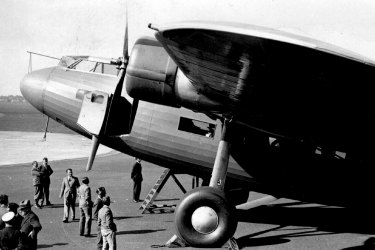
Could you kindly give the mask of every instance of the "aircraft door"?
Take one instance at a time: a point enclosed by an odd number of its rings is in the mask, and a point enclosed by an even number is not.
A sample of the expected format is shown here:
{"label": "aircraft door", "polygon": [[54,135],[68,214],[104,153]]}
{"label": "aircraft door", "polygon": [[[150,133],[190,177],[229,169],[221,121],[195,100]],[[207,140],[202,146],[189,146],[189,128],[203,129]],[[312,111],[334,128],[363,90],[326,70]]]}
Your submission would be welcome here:
{"label": "aircraft door", "polygon": [[79,126],[92,135],[118,136],[124,134],[129,134],[131,129],[132,121],[134,114],[136,111],[136,104],[132,109],[132,105],[123,97],[118,98],[114,101],[112,101],[114,95],[96,90],[95,91],[89,92],[84,95],[81,110],[77,122]]}
{"label": "aircraft door", "polygon": [[81,110],[77,122],[77,124],[89,133],[95,135],[99,135],[102,129],[106,116],[106,112],[109,98],[108,94],[100,91],[94,91],[84,94]]}

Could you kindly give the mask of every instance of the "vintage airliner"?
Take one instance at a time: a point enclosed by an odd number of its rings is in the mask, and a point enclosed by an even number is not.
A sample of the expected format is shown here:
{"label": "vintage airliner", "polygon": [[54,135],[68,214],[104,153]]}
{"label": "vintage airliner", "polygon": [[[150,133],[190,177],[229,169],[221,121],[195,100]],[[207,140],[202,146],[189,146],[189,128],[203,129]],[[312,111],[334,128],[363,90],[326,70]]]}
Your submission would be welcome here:
{"label": "vintage airliner", "polygon": [[[119,151],[171,169],[201,177],[209,182],[208,186],[197,187],[183,196],[175,212],[176,234],[191,246],[202,247],[220,246],[233,236],[237,226],[236,205],[246,201],[249,190],[261,192],[276,198],[284,197],[303,201],[344,206],[353,206],[364,203],[373,192],[373,159],[375,118],[372,82],[375,77],[375,62],[367,58],[328,43],[279,30],[245,24],[209,22],[183,22],[163,26],[149,25],[155,32],[155,37],[142,37],[137,40],[129,57],[126,27],[123,57],[116,59],[97,58],[88,56],[64,56],[58,66],[31,72],[21,81],[21,93],[38,110],[76,132],[93,140],[93,149],[86,169],[91,169],[98,144],[102,144]],[[232,189],[239,190],[236,195],[228,194]]]}

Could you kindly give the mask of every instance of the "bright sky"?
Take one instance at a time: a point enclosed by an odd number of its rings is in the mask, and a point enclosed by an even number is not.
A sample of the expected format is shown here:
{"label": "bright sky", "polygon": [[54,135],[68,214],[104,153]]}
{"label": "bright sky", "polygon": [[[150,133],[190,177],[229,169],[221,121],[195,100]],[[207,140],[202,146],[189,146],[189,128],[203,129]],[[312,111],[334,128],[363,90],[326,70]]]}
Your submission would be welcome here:
{"label": "bright sky", "polygon": [[[148,23],[160,24],[188,20],[228,21],[253,24],[286,30],[334,44],[371,58],[375,60],[375,0],[304,0],[190,0],[186,1],[176,0],[128,0],[129,41],[130,49],[137,38],[143,35],[153,36],[153,31],[147,28]],[[0,95],[20,95],[19,82],[28,70],[29,58],[26,50],[57,57],[65,55],[87,55],[107,57],[121,57],[125,23],[125,0],[11,0],[2,0],[0,11]],[[57,61],[33,56],[32,65],[34,69],[55,65]]]}

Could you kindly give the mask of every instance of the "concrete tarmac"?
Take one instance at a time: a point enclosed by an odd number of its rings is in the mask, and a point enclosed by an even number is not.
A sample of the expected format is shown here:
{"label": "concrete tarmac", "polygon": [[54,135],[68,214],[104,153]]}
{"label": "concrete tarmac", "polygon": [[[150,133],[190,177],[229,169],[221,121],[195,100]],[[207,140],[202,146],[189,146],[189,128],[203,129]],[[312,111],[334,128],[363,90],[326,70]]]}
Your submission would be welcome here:
{"label": "concrete tarmac", "polygon": [[[40,162],[43,157],[48,157],[51,161],[55,160],[70,159],[86,157],[89,155],[91,148],[91,140],[77,134],[47,133],[45,140],[44,137],[44,133],[38,132],[1,131],[0,132],[0,165],[9,165],[23,163],[30,163],[35,160]],[[100,144],[97,153],[99,155],[111,152],[113,150]]]}
{"label": "concrete tarmac", "polygon": [[[78,229],[79,211],[76,207],[76,220],[68,223],[62,223],[63,207],[63,201],[58,198],[62,180],[65,175],[66,168],[72,168],[74,175],[80,178],[85,176],[89,177],[93,198],[96,198],[95,190],[100,186],[104,186],[112,200],[111,206],[118,229],[117,237],[118,249],[152,249],[156,248],[167,249],[163,245],[175,234],[174,225],[174,216],[173,212],[159,213],[160,212],[142,214],[139,208],[141,204],[132,202],[132,183],[130,177],[130,172],[134,159],[127,155],[111,152],[106,152],[97,156],[94,163],[93,170],[89,172],[85,171],[87,157],[80,156],[76,159],[61,159],[56,156],[63,153],[66,148],[58,148],[55,154],[49,155],[54,172],[51,178],[51,200],[53,206],[33,210],[39,217],[43,227],[38,237],[38,249],[96,249],[96,229],[94,221],[90,238],[79,236]],[[374,226],[374,219],[368,214],[336,207],[325,206],[317,204],[308,204],[285,199],[281,199],[268,206],[263,206],[239,215],[240,220],[235,237],[241,249],[328,249],[375,249],[373,234],[375,233]],[[0,193],[7,193],[11,202],[18,202],[25,199],[29,199],[33,202],[33,189],[30,171],[30,159],[25,163],[17,163],[0,167]],[[171,205],[177,204],[179,199],[183,194],[174,181],[170,178],[154,203]],[[164,169],[143,161],[143,172],[144,180],[141,194],[141,198],[145,198]],[[191,189],[192,177],[185,175],[177,175],[178,179],[187,190]],[[17,150],[20,160],[23,154],[31,149],[21,145]],[[251,193],[250,199],[261,198],[263,194]],[[41,154],[36,154],[31,158],[41,161]],[[80,147],[73,143],[71,147],[76,149]],[[185,249],[194,249],[189,246]],[[65,157],[72,156],[68,153]]]}

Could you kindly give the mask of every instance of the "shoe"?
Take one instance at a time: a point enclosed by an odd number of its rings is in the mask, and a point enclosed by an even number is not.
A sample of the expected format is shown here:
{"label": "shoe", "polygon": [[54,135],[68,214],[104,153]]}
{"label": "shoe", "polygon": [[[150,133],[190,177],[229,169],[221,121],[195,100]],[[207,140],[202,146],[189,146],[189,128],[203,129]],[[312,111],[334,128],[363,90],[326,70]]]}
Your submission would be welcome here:
{"label": "shoe", "polygon": [[48,203],[47,201],[46,206],[52,206],[53,204],[49,202]]}
{"label": "shoe", "polygon": [[84,237],[91,237],[89,236],[91,235],[88,234],[84,235]]}
{"label": "shoe", "polygon": [[68,223],[68,220],[66,219],[61,221],[64,223]]}
{"label": "shoe", "polygon": [[42,207],[36,204],[33,206],[38,209],[41,209]]}

